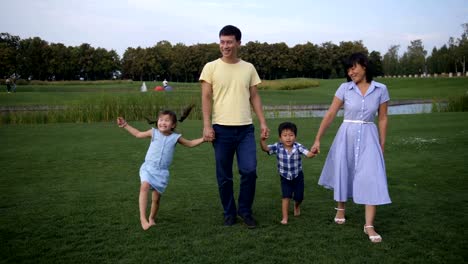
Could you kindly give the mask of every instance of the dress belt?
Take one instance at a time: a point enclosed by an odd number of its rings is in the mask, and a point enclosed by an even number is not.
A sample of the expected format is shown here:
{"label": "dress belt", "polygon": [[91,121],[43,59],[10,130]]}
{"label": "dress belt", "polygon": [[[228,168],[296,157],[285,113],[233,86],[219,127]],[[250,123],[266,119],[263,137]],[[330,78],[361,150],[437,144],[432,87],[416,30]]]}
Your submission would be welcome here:
{"label": "dress belt", "polygon": [[370,122],[361,120],[350,120],[344,119],[346,120],[343,120],[343,122],[350,123],[367,124],[374,124],[374,122]]}

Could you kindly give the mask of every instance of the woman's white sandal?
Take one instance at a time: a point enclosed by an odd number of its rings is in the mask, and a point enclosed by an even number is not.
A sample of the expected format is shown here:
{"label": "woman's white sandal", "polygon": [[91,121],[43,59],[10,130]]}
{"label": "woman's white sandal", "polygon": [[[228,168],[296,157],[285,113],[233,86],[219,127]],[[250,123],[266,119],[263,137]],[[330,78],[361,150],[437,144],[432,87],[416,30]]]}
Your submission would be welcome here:
{"label": "woman's white sandal", "polygon": [[[336,218],[335,216],[334,221],[335,223],[339,224],[343,224],[347,221],[346,220],[345,218]],[[345,211],[345,209],[343,208],[335,208],[335,210],[340,211]]]}
{"label": "woman's white sandal", "polygon": [[[382,238],[381,236],[377,234],[376,236],[369,236],[370,241],[373,243],[377,243],[382,242]],[[368,226],[364,225],[364,229],[363,230],[366,235],[368,234],[368,233],[366,229],[367,228],[373,228],[375,227],[370,225]]]}

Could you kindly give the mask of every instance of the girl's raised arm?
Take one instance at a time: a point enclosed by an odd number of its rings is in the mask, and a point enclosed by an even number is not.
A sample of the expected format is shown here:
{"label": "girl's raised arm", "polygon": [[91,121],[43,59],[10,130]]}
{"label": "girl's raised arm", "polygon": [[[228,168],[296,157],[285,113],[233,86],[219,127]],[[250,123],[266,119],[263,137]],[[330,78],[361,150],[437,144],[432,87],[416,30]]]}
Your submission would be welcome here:
{"label": "girl's raised arm", "polygon": [[148,131],[143,131],[143,132],[129,125],[124,118],[120,117],[118,117],[117,120],[117,124],[121,127],[128,131],[129,133],[138,138],[143,138],[152,137],[152,129],[146,130]]}
{"label": "girl's raised arm", "polygon": [[182,137],[179,137],[178,142],[184,146],[189,147],[194,147],[199,145],[203,143],[204,141],[204,137],[192,140],[188,140]]}

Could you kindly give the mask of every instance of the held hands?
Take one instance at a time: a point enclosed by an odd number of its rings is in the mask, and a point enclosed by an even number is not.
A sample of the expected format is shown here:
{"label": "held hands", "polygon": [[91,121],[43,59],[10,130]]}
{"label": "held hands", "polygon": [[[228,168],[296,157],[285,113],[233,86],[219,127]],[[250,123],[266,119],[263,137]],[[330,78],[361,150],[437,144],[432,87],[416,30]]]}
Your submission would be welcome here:
{"label": "held hands", "polygon": [[320,143],[321,142],[318,141],[314,142],[314,143],[310,150],[312,153],[316,155],[320,153]]}
{"label": "held hands", "polygon": [[261,139],[263,140],[269,138],[270,130],[266,125],[261,125]]}
{"label": "held hands", "polygon": [[215,140],[215,133],[212,127],[211,126],[209,127],[205,127],[203,130],[203,140],[206,142],[211,142]]}
{"label": "held hands", "polygon": [[122,128],[126,126],[127,126],[128,123],[126,121],[123,117],[118,117],[117,120],[117,125]]}

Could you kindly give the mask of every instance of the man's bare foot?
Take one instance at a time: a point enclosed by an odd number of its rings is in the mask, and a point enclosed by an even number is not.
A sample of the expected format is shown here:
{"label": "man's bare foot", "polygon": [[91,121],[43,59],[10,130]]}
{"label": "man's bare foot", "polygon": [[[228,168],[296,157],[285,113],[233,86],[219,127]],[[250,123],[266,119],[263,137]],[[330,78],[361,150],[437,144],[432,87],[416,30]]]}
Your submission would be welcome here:
{"label": "man's bare foot", "polygon": [[286,219],[282,219],[280,223],[284,225],[286,225],[288,222],[288,220]]}
{"label": "man's bare foot", "polygon": [[300,207],[298,206],[294,206],[294,216],[300,216],[301,212]]}

